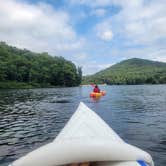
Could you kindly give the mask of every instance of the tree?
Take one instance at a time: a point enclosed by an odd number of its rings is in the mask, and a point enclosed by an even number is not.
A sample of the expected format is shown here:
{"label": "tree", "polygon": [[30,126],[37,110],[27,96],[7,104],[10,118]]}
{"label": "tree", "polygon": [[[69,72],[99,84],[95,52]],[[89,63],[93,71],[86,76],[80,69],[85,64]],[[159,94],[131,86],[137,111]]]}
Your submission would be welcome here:
{"label": "tree", "polygon": [[78,85],[81,81],[81,77],[82,73],[81,68],[77,72],[76,66],[70,61],[65,60],[63,57],[53,57],[51,56],[47,53],[46,52],[39,54],[26,50],[17,49],[16,47],[12,47],[5,44],[5,43],[1,42],[0,45],[0,81],[13,81],[30,83],[47,84],[62,86],[74,86]]}

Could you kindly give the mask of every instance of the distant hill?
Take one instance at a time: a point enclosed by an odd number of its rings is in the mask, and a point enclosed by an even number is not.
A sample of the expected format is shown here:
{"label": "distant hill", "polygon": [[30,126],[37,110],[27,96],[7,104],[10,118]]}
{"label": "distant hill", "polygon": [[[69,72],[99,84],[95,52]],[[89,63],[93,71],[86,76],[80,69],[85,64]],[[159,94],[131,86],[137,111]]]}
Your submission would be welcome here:
{"label": "distant hill", "polygon": [[70,61],[64,59],[63,57],[51,56],[47,53],[35,53],[25,49],[19,49],[15,47],[10,46],[3,42],[0,42],[0,88],[10,88],[41,87],[64,86],[76,86],[80,84],[81,80],[81,74],[82,76],[81,68],[76,68],[75,64]]}
{"label": "distant hill", "polygon": [[159,62],[148,60],[136,58],[132,58],[132,59],[125,60],[97,73],[93,75],[83,77],[83,84],[95,83],[100,84],[98,83],[117,84],[166,84],[166,63],[162,62]]}

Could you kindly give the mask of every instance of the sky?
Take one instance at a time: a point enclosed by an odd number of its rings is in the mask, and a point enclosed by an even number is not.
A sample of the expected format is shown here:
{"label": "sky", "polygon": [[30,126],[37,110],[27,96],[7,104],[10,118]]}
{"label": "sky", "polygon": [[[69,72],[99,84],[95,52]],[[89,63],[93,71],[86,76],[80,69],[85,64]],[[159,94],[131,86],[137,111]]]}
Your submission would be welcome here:
{"label": "sky", "polygon": [[77,66],[81,66],[83,70],[83,75],[93,74],[114,64],[123,60],[135,57],[152,60],[166,62],[166,5],[165,0],[0,0],[0,41],[5,41],[7,44],[15,46],[19,48],[25,48],[35,52],[47,52],[53,56],[62,56],[68,60],[74,62]]}

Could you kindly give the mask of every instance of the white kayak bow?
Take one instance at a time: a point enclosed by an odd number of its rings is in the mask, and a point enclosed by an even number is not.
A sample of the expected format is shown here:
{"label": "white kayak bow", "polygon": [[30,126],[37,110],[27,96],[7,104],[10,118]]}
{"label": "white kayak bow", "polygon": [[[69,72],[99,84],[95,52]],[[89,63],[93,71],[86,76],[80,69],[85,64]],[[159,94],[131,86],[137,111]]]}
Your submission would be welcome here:
{"label": "white kayak bow", "polygon": [[108,126],[100,117],[83,103],[81,102],[79,106],[76,111],[66,125],[59,134],[53,142],[39,148],[22,157],[14,162],[13,162],[11,166],[55,166],[66,165],[72,163],[93,162],[96,166],[100,165],[101,166],[154,166],[151,156],[146,152],[134,146],[130,145],[126,143],[115,133],[113,129]]}

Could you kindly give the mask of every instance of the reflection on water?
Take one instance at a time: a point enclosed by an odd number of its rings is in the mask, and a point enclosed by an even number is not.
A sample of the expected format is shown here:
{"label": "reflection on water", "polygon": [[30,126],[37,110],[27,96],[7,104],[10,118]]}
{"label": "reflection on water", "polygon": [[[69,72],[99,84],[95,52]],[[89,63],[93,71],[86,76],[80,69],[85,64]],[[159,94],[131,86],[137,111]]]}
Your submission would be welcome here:
{"label": "reflection on water", "polygon": [[4,166],[30,151],[53,140],[66,123],[77,107],[80,101],[84,102],[104,119],[125,141],[133,144],[149,152],[154,158],[156,165],[162,166],[166,166],[166,126],[165,128],[166,120],[166,85],[149,85],[143,86],[103,86],[100,88],[107,91],[107,95],[97,100],[93,100],[88,96],[92,89],[91,87],[64,88],[46,89],[16,90],[1,90],[0,93],[0,165]]}

